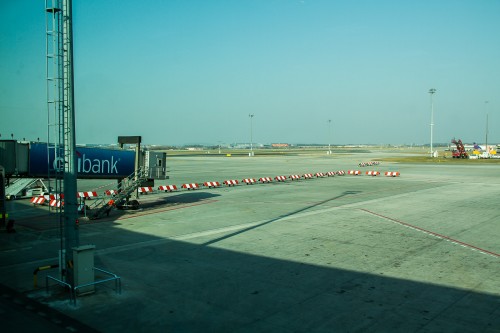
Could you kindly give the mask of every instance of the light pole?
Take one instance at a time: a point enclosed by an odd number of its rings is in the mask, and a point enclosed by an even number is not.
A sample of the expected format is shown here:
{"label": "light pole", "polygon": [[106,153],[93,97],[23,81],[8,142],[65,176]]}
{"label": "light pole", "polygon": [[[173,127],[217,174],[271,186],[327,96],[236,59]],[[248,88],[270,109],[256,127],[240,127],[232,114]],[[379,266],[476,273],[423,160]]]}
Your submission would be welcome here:
{"label": "light pole", "polygon": [[431,157],[434,157],[433,146],[433,136],[434,118],[434,111],[433,96],[436,92],[436,89],[432,88],[429,91],[430,97],[431,95],[431,114],[430,133],[430,149]]}
{"label": "light pole", "polygon": [[249,154],[249,156],[254,156],[253,147],[253,120],[254,114],[249,114],[250,122],[250,136],[251,146],[251,150]]}
{"label": "light pole", "polygon": [[[486,124],[485,141],[485,150],[487,154],[488,158],[489,157],[488,140],[488,132],[489,128],[488,124],[489,116],[488,112],[486,112]],[[488,111],[488,101],[485,101],[486,108],[487,110],[485,111]]]}
{"label": "light pole", "polygon": [[331,119],[328,120],[329,126],[329,138],[328,149],[328,153],[326,154],[332,154],[331,149]]}

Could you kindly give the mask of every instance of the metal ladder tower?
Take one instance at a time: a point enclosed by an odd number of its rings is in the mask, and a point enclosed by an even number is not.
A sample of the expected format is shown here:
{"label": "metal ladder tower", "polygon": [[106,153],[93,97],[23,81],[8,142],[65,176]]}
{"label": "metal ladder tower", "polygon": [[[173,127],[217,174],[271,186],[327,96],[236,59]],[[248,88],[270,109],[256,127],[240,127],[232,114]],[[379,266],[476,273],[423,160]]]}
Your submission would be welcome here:
{"label": "metal ladder tower", "polygon": [[56,194],[64,194],[64,210],[61,204],[58,212],[61,242],[60,255],[61,278],[70,285],[74,287],[73,254],[73,248],[79,246],[77,187],[77,166],[75,128],[73,57],[72,7],[72,0],[45,0],[46,22],[46,53],[48,140],[47,164],[49,164],[50,156],[54,156],[54,165],[48,165],[49,179],[54,177]]}

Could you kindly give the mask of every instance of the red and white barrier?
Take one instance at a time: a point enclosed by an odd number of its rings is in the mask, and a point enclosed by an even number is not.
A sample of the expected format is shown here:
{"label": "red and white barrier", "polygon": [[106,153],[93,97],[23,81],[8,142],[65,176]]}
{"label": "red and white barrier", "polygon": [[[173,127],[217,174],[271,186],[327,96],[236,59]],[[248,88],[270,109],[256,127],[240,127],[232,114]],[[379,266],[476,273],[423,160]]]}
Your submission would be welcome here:
{"label": "red and white barrier", "polygon": [[108,196],[113,196],[118,194],[118,191],[116,190],[107,190],[103,193]]}
{"label": "red and white barrier", "polygon": [[220,185],[220,183],[215,181],[216,182],[205,182],[202,184],[206,187],[211,188],[219,187]]}
{"label": "red and white barrier", "polygon": [[276,175],[275,180],[279,182],[283,182],[286,181],[287,177],[286,179],[286,176],[277,176]]}
{"label": "red and white barrier", "polygon": [[177,191],[177,186],[175,185],[160,185],[159,187],[158,185],[158,190],[162,191],[167,192]]}
{"label": "red and white barrier", "polygon": [[91,198],[96,197],[98,196],[97,192],[93,191],[89,191],[91,192],[77,192],[77,198]]}
{"label": "red and white barrier", "polygon": [[64,198],[64,195],[62,194],[47,194],[42,196],[46,199],[45,200],[51,201],[50,200],[60,199]]}
{"label": "red and white barrier", "polygon": [[325,177],[326,176],[325,173],[321,172],[316,173],[315,175],[317,178],[321,177]]}
{"label": "red and white barrier", "polygon": [[372,176],[376,176],[380,175],[380,172],[376,171],[366,171],[366,175]]}
{"label": "red and white barrier", "polygon": [[392,171],[393,172],[389,171],[387,172],[385,172],[385,176],[393,177],[397,177],[400,176],[400,172]]}
{"label": "red and white barrier", "polygon": [[192,190],[197,189],[199,188],[199,185],[196,183],[187,183],[182,185],[182,188],[189,190],[194,189]]}
{"label": "red and white barrier", "polygon": [[334,171],[330,171],[325,174],[329,177],[335,176],[336,173]]}
{"label": "red and white barrier", "polygon": [[313,176],[311,173],[307,173],[303,175],[304,180],[305,179],[309,179],[314,177]]}
{"label": "red and white barrier", "polygon": [[238,180],[225,180],[224,183],[227,186],[234,186],[239,184]]}
{"label": "red and white barrier", "polygon": [[300,175],[290,175],[289,178],[293,180],[297,180],[301,178]]}
{"label": "red and white barrier", "polygon": [[351,175],[361,175],[361,171],[357,170],[348,170],[348,174]]}
{"label": "red and white barrier", "polygon": [[65,204],[62,201],[58,200],[51,200],[49,204],[51,208],[52,207],[58,207],[56,208],[62,207],[60,206]]}
{"label": "red and white barrier", "polygon": [[32,204],[36,205],[40,205],[45,204],[43,203],[47,200],[46,198],[42,196],[37,196],[39,197],[32,197],[31,202]]}
{"label": "red and white barrier", "polygon": [[345,171],[341,170],[337,171],[336,174],[340,176],[344,176],[345,175]]}
{"label": "red and white barrier", "polygon": [[272,178],[270,177],[262,177],[258,180],[262,183],[268,183],[272,182]]}
{"label": "red and white barrier", "polygon": [[154,191],[152,187],[139,187],[138,189],[138,193],[144,194],[153,192]]}
{"label": "red and white barrier", "polygon": [[257,181],[253,178],[246,178],[248,179],[243,179],[242,182],[246,183],[248,185],[254,184]]}

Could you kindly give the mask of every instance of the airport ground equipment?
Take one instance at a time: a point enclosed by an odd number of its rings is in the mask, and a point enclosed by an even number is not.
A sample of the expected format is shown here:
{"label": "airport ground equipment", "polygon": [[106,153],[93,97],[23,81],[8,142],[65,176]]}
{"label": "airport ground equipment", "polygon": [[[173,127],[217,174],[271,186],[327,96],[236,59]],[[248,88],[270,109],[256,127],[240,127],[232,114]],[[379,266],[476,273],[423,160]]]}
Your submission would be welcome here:
{"label": "airport ground equipment", "polygon": [[44,183],[42,179],[24,178],[11,178],[5,192],[6,198],[8,200],[17,199],[15,198],[31,197],[42,193],[43,192],[48,192],[48,188]]}
{"label": "airport ground equipment", "polygon": [[148,179],[148,173],[141,169],[139,169],[137,173],[133,173],[119,183],[114,196],[110,200],[110,197],[99,197],[88,205],[87,214],[88,212],[91,219],[97,219],[106,215],[108,215],[113,207],[120,209],[124,209],[128,208],[135,209],[139,208],[139,201],[136,199],[130,200],[132,195],[142,184],[142,183]]}
{"label": "airport ground equipment", "polygon": [[456,151],[455,149],[452,153],[452,157],[455,158],[467,158],[469,157],[467,152],[466,152],[463,144],[461,140],[462,139],[457,140],[453,139],[452,142],[453,143],[456,145]]}
{"label": "airport ground equipment", "polygon": [[[76,192],[76,197],[81,200],[80,206],[85,208],[79,209],[92,219],[97,219],[105,215],[109,215],[109,213],[113,207],[120,209],[124,209],[128,208],[135,209],[139,207],[139,201],[135,199],[130,201],[132,195],[138,188],[140,193],[151,192],[154,190],[150,187],[140,187],[147,179],[148,173],[140,169],[137,174],[133,173],[118,183],[117,189],[109,190],[105,192],[106,196],[99,196],[96,191],[80,192]],[[62,196],[55,194],[47,194],[39,196],[34,196],[31,200],[32,205],[43,205],[48,203],[50,207],[59,207],[64,206],[64,202]]]}

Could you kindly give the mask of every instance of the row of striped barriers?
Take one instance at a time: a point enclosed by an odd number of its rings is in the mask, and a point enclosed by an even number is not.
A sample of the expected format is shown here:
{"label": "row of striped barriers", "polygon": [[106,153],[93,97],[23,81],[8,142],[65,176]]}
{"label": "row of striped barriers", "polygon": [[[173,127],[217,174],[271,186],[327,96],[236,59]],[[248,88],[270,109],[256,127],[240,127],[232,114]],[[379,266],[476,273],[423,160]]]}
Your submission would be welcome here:
{"label": "row of striped barriers", "polygon": [[[262,177],[258,179],[254,178],[245,178],[240,181],[235,179],[226,180],[221,183],[215,181],[209,182],[205,182],[201,185],[208,188],[216,188],[224,185],[228,187],[235,186],[242,184],[250,185],[258,183],[270,183],[274,181],[279,182],[283,182],[289,179],[293,181],[294,180],[305,179],[310,179],[315,177],[319,178],[324,177],[329,177],[337,175],[346,175],[345,171],[339,170],[341,171],[332,171],[324,173],[320,172],[314,174],[308,173],[301,175],[297,174],[293,174],[288,176],[280,175],[273,178],[271,177]],[[162,185],[158,186],[158,191],[171,192],[179,190],[176,185]],[[200,188],[200,185],[196,183],[188,183],[182,185],[181,188],[189,190],[196,189]]]}
{"label": "row of striped barriers", "polygon": [[372,161],[368,162],[361,162],[357,165],[360,167],[373,166],[380,165],[380,162],[376,161]]}
{"label": "row of striped barriers", "polygon": [[[400,172],[394,171],[388,171],[384,173],[384,175],[390,177],[398,177],[400,176]],[[348,170],[347,174],[350,175],[362,175],[362,172],[359,170]],[[365,174],[371,176],[377,176],[381,174],[379,171],[366,171]]]}
{"label": "row of striped barriers", "polygon": [[[31,198],[31,203],[35,205],[43,205],[48,203],[50,207],[60,207],[64,205],[64,193],[59,194],[47,194],[40,196],[36,196]],[[87,192],[77,192],[77,198],[82,199],[89,199],[93,198],[98,197],[97,191],[89,191]]]}
{"label": "row of striped barriers", "polygon": [[[342,170],[337,171],[319,172],[314,174],[310,173],[306,173],[302,175],[294,174],[288,176],[280,175],[273,178],[269,177],[262,177],[258,179],[252,178],[246,178],[241,180],[241,184],[252,185],[259,182],[261,183],[282,182],[289,180],[293,181],[303,179],[319,178],[336,176],[353,175],[362,175],[361,170],[349,170],[346,172]],[[222,182],[222,183],[215,181],[204,182],[203,184],[193,183],[188,183],[182,184],[181,188],[185,190],[194,190],[199,189],[201,185],[208,188],[216,188],[224,185],[228,187],[240,185],[240,181],[234,179],[230,179]],[[52,194],[32,198],[31,203],[35,205],[43,205],[47,203],[52,207],[60,207],[64,205],[63,198],[63,194],[59,195]],[[88,192],[77,192],[77,198],[84,199],[91,199],[99,196],[96,191],[90,191]],[[172,192],[180,190],[176,185],[161,185],[157,187],[157,191],[168,192]],[[143,194],[154,193],[155,189],[152,187],[138,187],[138,193]],[[392,177],[396,177],[400,176],[400,173],[396,171],[385,172],[385,176]],[[105,190],[104,195],[109,196],[113,196],[119,193],[117,190]],[[380,175],[380,172],[376,171],[366,171],[365,174],[371,176],[376,176]]]}

